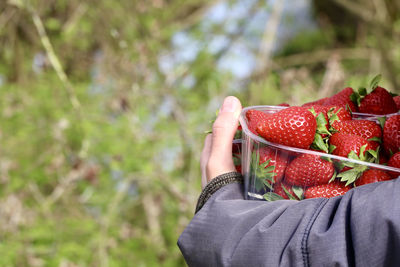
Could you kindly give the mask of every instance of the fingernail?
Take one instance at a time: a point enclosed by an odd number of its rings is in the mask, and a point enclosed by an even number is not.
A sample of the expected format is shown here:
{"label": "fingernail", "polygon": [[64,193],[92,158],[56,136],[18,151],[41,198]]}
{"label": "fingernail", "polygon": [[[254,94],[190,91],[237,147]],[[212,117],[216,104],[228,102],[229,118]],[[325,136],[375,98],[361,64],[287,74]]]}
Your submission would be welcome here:
{"label": "fingernail", "polygon": [[238,104],[238,103],[234,97],[230,96],[229,96],[227,97],[226,97],[223,103],[221,110],[221,112],[235,112],[237,108]]}

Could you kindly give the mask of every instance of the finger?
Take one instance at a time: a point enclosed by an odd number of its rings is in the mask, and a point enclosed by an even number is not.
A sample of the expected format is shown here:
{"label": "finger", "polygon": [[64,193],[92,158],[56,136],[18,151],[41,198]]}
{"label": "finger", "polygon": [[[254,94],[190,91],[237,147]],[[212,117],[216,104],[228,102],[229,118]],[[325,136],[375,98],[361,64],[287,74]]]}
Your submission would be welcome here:
{"label": "finger", "polygon": [[200,164],[202,175],[202,186],[203,190],[204,188],[207,183],[207,177],[206,166],[208,162],[210,155],[211,151],[212,139],[212,135],[210,134],[208,134],[205,139],[204,144],[203,150],[202,151],[200,160]]}
{"label": "finger", "polygon": [[207,165],[207,172],[208,178],[212,178],[226,172],[235,170],[232,158],[232,142],[238,126],[238,119],[242,108],[239,100],[236,97],[230,96],[225,98],[224,102],[216,120],[213,125],[212,141],[211,152],[209,162]]}

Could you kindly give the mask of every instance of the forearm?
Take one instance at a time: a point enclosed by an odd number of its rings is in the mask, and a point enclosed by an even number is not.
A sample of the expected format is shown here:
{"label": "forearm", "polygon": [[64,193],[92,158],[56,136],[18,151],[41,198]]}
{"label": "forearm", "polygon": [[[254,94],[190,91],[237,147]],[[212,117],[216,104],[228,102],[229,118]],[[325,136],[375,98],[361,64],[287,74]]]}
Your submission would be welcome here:
{"label": "forearm", "polygon": [[236,183],[224,187],[214,194],[197,214],[181,236],[178,243],[189,266],[261,266],[267,264],[271,266],[277,266],[281,264],[285,266],[298,264],[302,266],[302,254],[297,252],[301,250],[304,230],[316,210],[324,200],[298,201],[281,201],[271,202],[243,200],[243,187]]}
{"label": "forearm", "polygon": [[[400,206],[394,203],[400,203],[400,181],[395,180],[390,182],[378,183],[360,187],[352,190],[344,196],[331,199],[313,199],[301,201],[279,201],[271,202],[243,200],[242,186],[238,184],[227,185],[216,192],[196,215],[181,236],[178,243],[187,261],[190,266],[226,266],[231,265],[244,266],[248,265],[291,266],[322,266],[327,264],[350,265],[370,266],[390,263],[399,264],[399,259],[395,258],[399,249]],[[391,250],[392,258],[387,258]]]}

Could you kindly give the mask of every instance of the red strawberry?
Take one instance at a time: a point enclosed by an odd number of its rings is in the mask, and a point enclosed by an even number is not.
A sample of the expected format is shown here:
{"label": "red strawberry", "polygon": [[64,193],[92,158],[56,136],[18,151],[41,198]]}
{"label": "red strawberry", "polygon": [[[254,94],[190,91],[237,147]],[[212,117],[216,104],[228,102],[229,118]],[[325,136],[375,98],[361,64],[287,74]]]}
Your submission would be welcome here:
{"label": "red strawberry", "polygon": [[240,154],[241,152],[241,140],[234,140],[234,142],[232,144],[232,153],[235,154]]}
{"label": "red strawberry", "polygon": [[317,197],[329,198],[337,196],[343,195],[352,188],[349,186],[345,186],[345,184],[337,180],[336,180],[331,183],[327,184],[313,186],[306,189],[305,193],[305,197],[306,199],[311,198],[319,198]]}
{"label": "red strawberry", "polygon": [[279,104],[276,106],[282,106],[287,107],[291,106],[289,104],[284,102],[284,103]]}
{"label": "red strawberry", "polygon": [[347,105],[353,113],[357,111],[357,106],[351,101],[350,97],[354,92],[352,88],[351,87],[347,87],[336,94],[327,99],[323,104],[323,105],[332,106],[338,106],[346,108]]}
{"label": "red strawberry", "polygon": [[304,107],[289,107],[276,113],[269,115],[267,119],[258,124],[257,131],[260,135],[268,141],[284,145],[301,148],[309,148],[313,141],[316,132],[317,124],[313,114]]}
{"label": "red strawberry", "polygon": [[257,135],[258,135],[257,131],[256,130],[259,123],[267,119],[269,115],[261,111],[255,110],[248,110],[246,113],[246,117],[248,121],[248,123],[247,125],[250,131]]}
{"label": "red strawberry", "polygon": [[235,165],[235,168],[237,172],[242,173],[242,166],[240,165]]}
{"label": "red strawberry", "polygon": [[259,157],[259,165],[263,164],[268,161],[270,162],[264,167],[267,168],[271,166],[275,166],[272,172],[275,173],[274,180],[275,183],[280,182],[282,179],[286,169],[288,162],[288,154],[277,151],[279,150],[269,148],[267,147],[262,147],[258,149]]}
{"label": "red strawberry", "polygon": [[[280,183],[276,183],[273,188],[273,192],[279,195],[285,199],[290,199],[291,196],[292,198],[299,200],[303,197],[298,198],[300,197],[294,193],[292,186],[288,185],[283,182],[278,182]],[[286,191],[284,190],[285,188],[286,190]],[[288,194],[289,192],[289,196]]]}
{"label": "red strawberry", "polygon": [[386,165],[387,164],[389,160],[386,156],[383,150],[380,150],[379,153],[379,164],[384,165]]}
{"label": "red strawberry", "polygon": [[310,186],[324,184],[328,183],[334,174],[334,166],[332,162],[322,159],[318,156],[309,154],[302,154],[293,160],[288,166],[285,173],[285,181],[289,184],[299,186]]}
{"label": "red strawberry", "polygon": [[365,171],[364,171],[362,175],[355,181],[355,185],[358,186],[359,186],[371,183],[377,182],[390,180],[392,179],[385,171],[374,169],[370,169]]}
{"label": "red strawberry", "polygon": [[359,111],[363,113],[376,114],[384,115],[385,114],[395,113],[398,109],[394,100],[390,93],[385,89],[381,87],[377,86],[373,91],[365,96],[360,102]]}
{"label": "red strawberry", "polygon": [[323,105],[328,98],[329,97],[327,97],[314,101],[303,104],[302,107],[307,107],[317,105]]}
{"label": "red strawberry", "polygon": [[396,153],[399,151],[400,147],[400,115],[394,115],[387,119],[384,125],[383,134],[383,145],[385,149],[385,150],[390,156],[392,153]]}
{"label": "red strawberry", "polygon": [[393,97],[394,102],[396,103],[397,109],[398,110],[400,110],[400,96],[397,96]]}
{"label": "red strawberry", "polygon": [[[400,169],[400,152],[397,152],[390,158],[388,162],[388,166],[398,168]],[[390,175],[394,178],[396,178],[400,176],[400,172],[389,172]]]}
{"label": "red strawberry", "polygon": [[[364,120],[349,120],[347,121],[339,121],[335,122],[334,128],[339,132],[344,134],[348,134],[357,135],[371,142],[372,148],[375,151],[379,145],[382,135],[382,131],[380,126],[376,123],[372,121]],[[368,140],[372,138],[375,140]]]}
{"label": "red strawberry", "polygon": [[[372,150],[372,146],[371,143],[362,137],[356,135],[339,133],[334,133],[330,138],[330,144],[333,148],[331,150],[332,154],[344,157],[348,157],[349,154],[352,150],[358,157],[362,158],[361,157],[365,156],[365,152],[368,150]],[[363,146],[365,146],[364,153],[360,156],[360,151]]]}

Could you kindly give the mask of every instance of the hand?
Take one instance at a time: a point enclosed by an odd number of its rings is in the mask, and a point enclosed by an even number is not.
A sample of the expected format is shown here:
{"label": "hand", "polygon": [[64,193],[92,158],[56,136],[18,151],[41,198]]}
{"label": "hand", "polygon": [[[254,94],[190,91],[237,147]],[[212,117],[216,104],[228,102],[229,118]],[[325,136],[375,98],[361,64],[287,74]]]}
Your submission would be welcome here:
{"label": "hand", "polygon": [[235,97],[229,96],[225,98],[217,118],[214,123],[212,129],[212,134],[207,135],[201,157],[200,162],[202,174],[202,189],[214,178],[224,173],[236,171],[232,157],[232,142],[238,126],[238,119],[242,109],[240,101]]}

